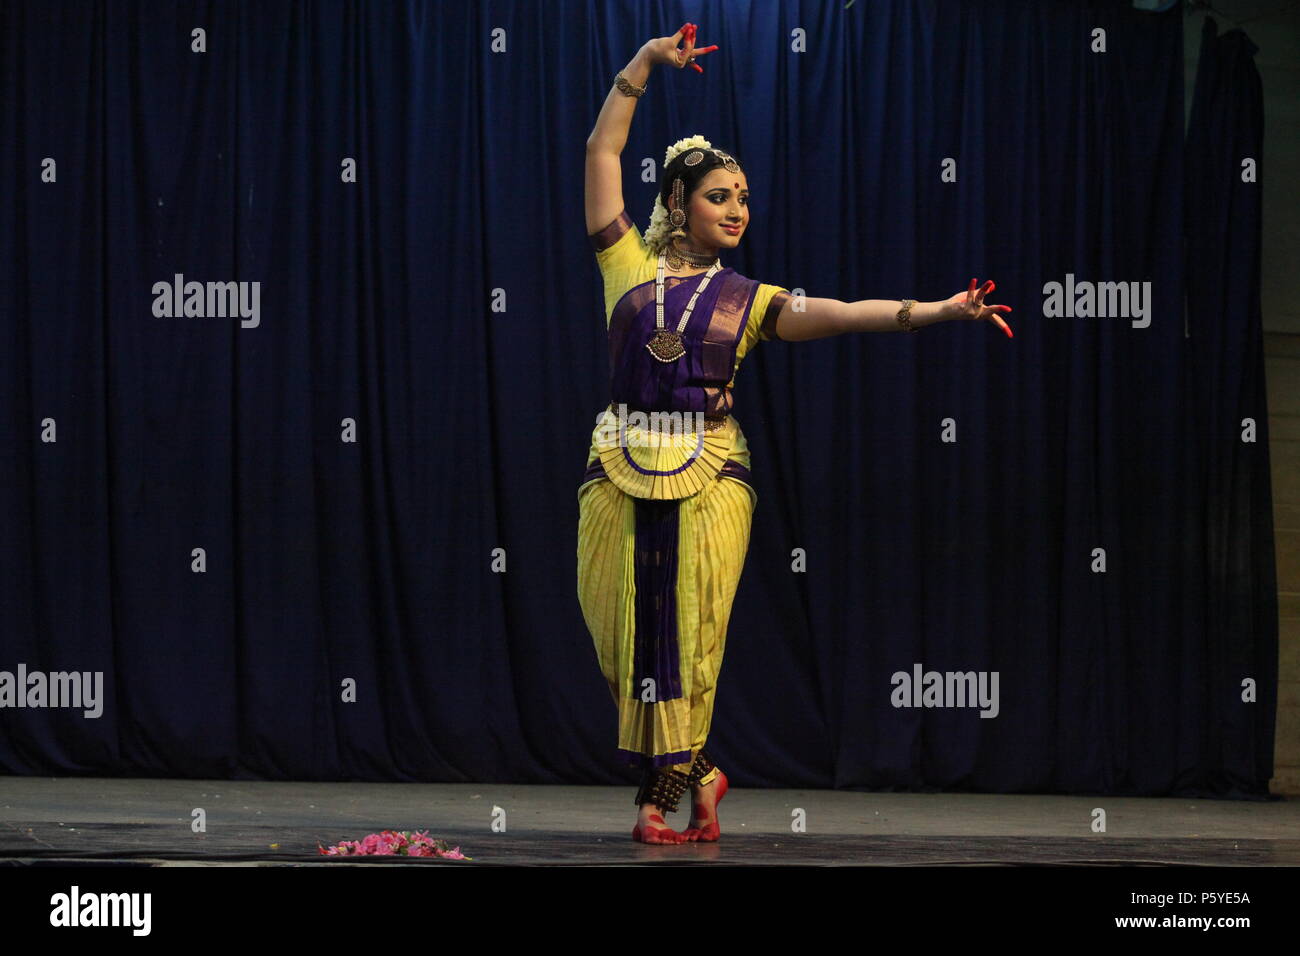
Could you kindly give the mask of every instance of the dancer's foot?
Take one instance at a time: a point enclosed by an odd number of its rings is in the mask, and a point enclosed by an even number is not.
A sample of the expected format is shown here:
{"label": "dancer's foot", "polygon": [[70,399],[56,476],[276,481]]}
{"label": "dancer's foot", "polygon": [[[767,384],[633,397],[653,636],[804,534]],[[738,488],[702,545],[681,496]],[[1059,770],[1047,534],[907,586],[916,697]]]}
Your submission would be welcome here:
{"label": "dancer's foot", "polygon": [[685,835],[667,826],[661,811],[654,803],[641,804],[636,827],[635,825],[632,835],[634,841],[651,844],[678,844],[686,841]]}
{"label": "dancer's foot", "polygon": [[720,829],[716,812],[717,803],[726,795],[728,783],[725,773],[719,771],[718,776],[705,787],[692,787],[692,800],[693,812],[690,826],[684,832],[685,839],[691,842],[716,842],[720,836]]}

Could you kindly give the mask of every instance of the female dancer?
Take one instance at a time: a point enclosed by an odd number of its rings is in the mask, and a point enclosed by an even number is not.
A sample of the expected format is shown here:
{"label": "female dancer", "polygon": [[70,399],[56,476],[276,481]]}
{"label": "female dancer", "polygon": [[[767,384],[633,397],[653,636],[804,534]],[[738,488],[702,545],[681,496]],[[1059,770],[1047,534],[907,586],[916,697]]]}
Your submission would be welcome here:
{"label": "female dancer", "polygon": [[[585,221],[603,278],[611,364],[611,405],[599,416],[579,494],[578,585],[580,604],[619,714],[618,751],[643,767],[633,839],[651,844],[718,840],[717,804],[727,789],[727,777],[704,755],[730,612],[744,562],[757,497],[750,484],[748,444],[732,412],[734,376],[747,352],[761,340],[803,341],[854,331],[914,330],[946,319],[991,319],[1011,334],[997,312],[1011,307],[983,304],[992,281],[937,302],[795,298],[781,286],[757,282],[720,265],[718,253],[736,248],[749,222],[747,177],[735,159],[696,135],[669,147],[656,206],[644,238],[627,214],[622,196],[620,159],[636,103],[656,63],[703,71],[694,59],[718,48],[695,48],[695,25],[687,23],[673,36],[649,40],[616,78],[586,145]],[[674,811],[688,785],[692,791],[693,820],[683,833],[669,828],[661,814]]]}

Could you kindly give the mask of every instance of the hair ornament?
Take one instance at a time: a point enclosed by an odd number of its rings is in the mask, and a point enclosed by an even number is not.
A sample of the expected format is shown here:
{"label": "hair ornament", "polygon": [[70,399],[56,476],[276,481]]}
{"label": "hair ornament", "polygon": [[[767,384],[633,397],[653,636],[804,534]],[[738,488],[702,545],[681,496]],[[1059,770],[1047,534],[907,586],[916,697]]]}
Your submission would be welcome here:
{"label": "hair ornament", "polygon": [[723,166],[727,171],[735,173],[740,171],[739,165],[733,157],[726,153],[720,150],[711,150],[721,161]]}

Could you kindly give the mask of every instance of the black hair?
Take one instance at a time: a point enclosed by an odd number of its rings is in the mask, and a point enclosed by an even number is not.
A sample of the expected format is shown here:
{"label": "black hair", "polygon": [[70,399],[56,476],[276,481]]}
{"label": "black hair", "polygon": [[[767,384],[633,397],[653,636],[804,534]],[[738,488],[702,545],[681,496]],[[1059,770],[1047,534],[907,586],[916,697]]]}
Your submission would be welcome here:
{"label": "black hair", "polygon": [[[684,196],[687,202],[704,177],[715,169],[723,167],[725,161],[710,149],[703,149],[704,158],[693,166],[686,166],[685,161],[696,149],[686,149],[679,153],[665,168],[659,195],[665,209],[671,211],[670,198],[672,194],[673,180],[678,177],[682,178]],[[743,170],[743,164],[731,154],[724,150],[718,149],[724,155],[730,155]]]}

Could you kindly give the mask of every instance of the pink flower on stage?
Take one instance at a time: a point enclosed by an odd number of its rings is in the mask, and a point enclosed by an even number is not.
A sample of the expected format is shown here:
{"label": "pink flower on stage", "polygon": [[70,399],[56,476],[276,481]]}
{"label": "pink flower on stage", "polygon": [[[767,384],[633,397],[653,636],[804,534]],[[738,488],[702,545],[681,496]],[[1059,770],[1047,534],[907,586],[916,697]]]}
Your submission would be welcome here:
{"label": "pink flower on stage", "polygon": [[336,845],[326,848],[318,846],[318,854],[323,855],[338,856],[361,855],[386,855],[445,858],[455,860],[473,860],[461,852],[460,847],[450,847],[446,841],[430,837],[427,830],[414,832],[406,831],[383,830],[369,835],[358,841],[341,841]]}

